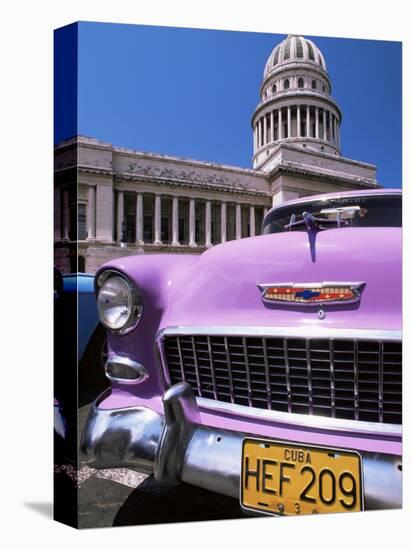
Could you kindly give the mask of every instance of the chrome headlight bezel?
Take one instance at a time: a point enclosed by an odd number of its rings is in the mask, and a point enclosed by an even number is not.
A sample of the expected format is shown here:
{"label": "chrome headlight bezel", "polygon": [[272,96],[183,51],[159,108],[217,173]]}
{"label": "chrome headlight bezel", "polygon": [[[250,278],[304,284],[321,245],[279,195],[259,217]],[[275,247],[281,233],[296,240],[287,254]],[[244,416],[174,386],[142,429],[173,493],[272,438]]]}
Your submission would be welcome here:
{"label": "chrome headlight bezel", "polygon": [[[114,334],[122,335],[128,333],[134,329],[140,321],[143,311],[143,301],[141,293],[136,286],[126,275],[114,270],[105,270],[99,274],[95,281],[95,287],[99,319],[103,326],[109,331]],[[123,325],[116,328],[109,325],[103,314],[99,302],[99,296],[102,289],[107,281],[117,278],[125,285],[130,301],[130,311]]]}

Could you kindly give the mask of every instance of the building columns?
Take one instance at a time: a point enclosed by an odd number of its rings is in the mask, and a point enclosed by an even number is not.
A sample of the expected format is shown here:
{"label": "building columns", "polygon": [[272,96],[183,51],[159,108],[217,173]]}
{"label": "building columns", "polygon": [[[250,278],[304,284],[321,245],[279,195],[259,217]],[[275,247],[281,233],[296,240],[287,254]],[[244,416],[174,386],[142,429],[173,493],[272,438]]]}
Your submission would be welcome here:
{"label": "building columns", "polygon": [[154,244],[158,245],[162,245],[161,236],[161,195],[157,194],[155,196],[155,237]]}
{"label": "building columns", "polygon": [[195,199],[191,198],[189,204],[189,246],[196,246],[195,233]]}
{"label": "building columns", "polygon": [[281,107],[278,111],[278,139],[282,139],[283,137],[283,130],[282,115],[282,111]]}
{"label": "building columns", "polygon": [[327,134],[326,117],[326,109],[323,109],[323,138],[326,142],[327,138]]}
{"label": "building columns", "polygon": [[221,206],[221,243],[226,242],[227,238],[227,216],[226,203],[222,201]]}
{"label": "building columns", "polygon": [[205,245],[206,247],[210,247],[212,246],[211,225],[211,201],[207,200],[205,204]]}
{"label": "building columns", "polygon": [[87,219],[87,240],[94,240],[96,236],[96,190],[94,186],[89,186],[88,191]]}
{"label": "building columns", "polygon": [[251,237],[255,236],[255,208],[252,204],[250,207],[249,216],[249,224],[250,230],[249,232]]}
{"label": "building columns", "polygon": [[332,128],[332,113],[329,111],[328,110],[329,116],[329,140],[332,144],[333,143]]}
{"label": "building columns", "polygon": [[137,193],[136,196],[136,244],[140,245],[144,244],[143,233],[143,197],[142,193]]}
{"label": "building columns", "polygon": [[263,145],[266,145],[268,141],[267,138],[267,117],[265,113],[263,120]]}
{"label": "building columns", "polygon": [[338,126],[337,119],[338,118],[334,117],[334,122],[335,140],[335,145],[338,146]]}
{"label": "building columns", "polygon": [[173,197],[172,202],[172,246],[179,246],[179,206],[178,197]]}
{"label": "building columns", "polygon": [[274,111],[272,110],[270,114],[270,118],[271,124],[270,123],[271,131],[271,142],[274,142],[275,138],[274,129]]}
{"label": "building columns", "polygon": [[340,128],[339,121],[338,118],[336,122],[337,130],[337,147],[340,148]]}
{"label": "building columns", "polygon": [[289,105],[287,108],[287,131],[288,135],[287,136],[288,138],[292,137],[291,134],[291,108]]}
{"label": "building columns", "polygon": [[306,137],[311,137],[310,126],[310,106],[308,105],[306,105]]}
{"label": "building columns", "polygon": [[297,108],[297,137],[301,137],[301,116],[300,105],[298,105]]}
{"label": "building columns", "polygon": [[117,203],[117,233],[116,231],[117,242],[122,242],[122,231],[124,216],[124,192],[122,191],[118,191],[117,194],[118,198]]}
{"label": "building columns", "polygon": [[241,231],[241,206],[238,202],[238,204],[236,204],[236,239],[241,239],[242,236]]}
{"label": "building columns", "polygon": [[319,108],[317,107],[315,107],[315,136],[318,140],[319,138]]}

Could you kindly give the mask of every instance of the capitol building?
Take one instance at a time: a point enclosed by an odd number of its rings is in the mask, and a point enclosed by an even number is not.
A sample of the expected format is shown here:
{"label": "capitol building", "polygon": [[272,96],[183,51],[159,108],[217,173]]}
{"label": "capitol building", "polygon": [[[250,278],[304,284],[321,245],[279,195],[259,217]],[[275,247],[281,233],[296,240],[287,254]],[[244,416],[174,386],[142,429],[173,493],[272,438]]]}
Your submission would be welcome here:
{"label": "capitol building", "polygon": [[55,146],[54,225],[55,263],[63,272],[76,271],[94,273],[102,263],[119,256],[147,253],[199,253],[216,244],[259,234],[263,218],[268,209],[286,200],[322,193],[377,187],[375,165],[342,157],[340,133],[342,113],[332,94],[332,86],[323,54],[312,41],[297,35],[288,35],[271,53],[265,65],[259,92],[259,101],[251,119],[253,138],[252,164],[250,169],[117,147],[94,138],[78,136]]}

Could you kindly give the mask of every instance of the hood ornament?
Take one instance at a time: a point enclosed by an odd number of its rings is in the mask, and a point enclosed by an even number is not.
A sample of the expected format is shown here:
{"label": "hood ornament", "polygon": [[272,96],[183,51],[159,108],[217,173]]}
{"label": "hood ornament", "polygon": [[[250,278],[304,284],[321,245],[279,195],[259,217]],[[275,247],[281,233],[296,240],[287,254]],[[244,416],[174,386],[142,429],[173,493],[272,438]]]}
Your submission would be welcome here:
{"label": "hood ornament", "polygon": [[336,304],[352,304],[359,301],[363,290],[366,285],[366,282],[322,282],[318,283],[272,283],[264,284],[258,283],[257,285],[262,294],[262,299],[264,303],[283,303],[293,305],[314,305],[319,306],[325,304],[331,305]]}

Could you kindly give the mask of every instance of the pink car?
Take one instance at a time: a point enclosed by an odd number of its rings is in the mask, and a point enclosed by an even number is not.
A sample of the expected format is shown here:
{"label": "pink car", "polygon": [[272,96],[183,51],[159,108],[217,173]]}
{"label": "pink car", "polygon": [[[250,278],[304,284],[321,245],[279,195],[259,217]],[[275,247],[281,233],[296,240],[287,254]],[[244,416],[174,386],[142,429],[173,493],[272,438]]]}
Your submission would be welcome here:
{"label": "pink car", "polygon": [[97,468],[132,467],[153,475],[160,484],[188,483],[238,499],[242,507],[255,513],[292,515],[402,507],[402,450],[401,237],[402,197],[399,190],[380,189],[309,197],[280,204],[265,215],[261,236],[232,241],[213,247],[201,255],[141,255],[110,261],[97,272],[95,282],[100,320],[108,331],[109,354],[105,368],[112,387],[95,402],[83,433],[81,448],[84,461]]}

